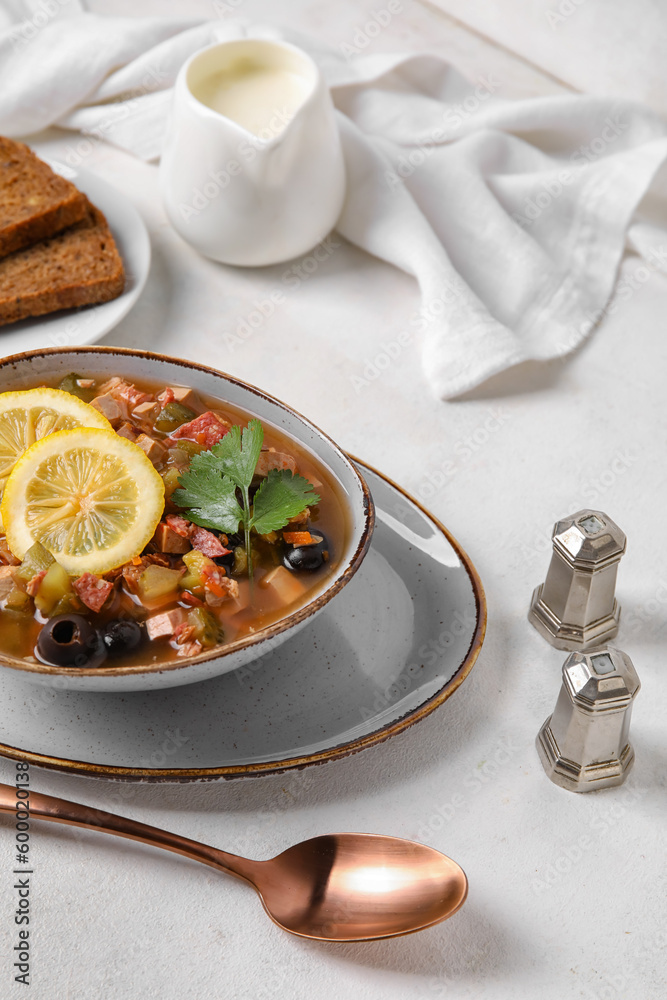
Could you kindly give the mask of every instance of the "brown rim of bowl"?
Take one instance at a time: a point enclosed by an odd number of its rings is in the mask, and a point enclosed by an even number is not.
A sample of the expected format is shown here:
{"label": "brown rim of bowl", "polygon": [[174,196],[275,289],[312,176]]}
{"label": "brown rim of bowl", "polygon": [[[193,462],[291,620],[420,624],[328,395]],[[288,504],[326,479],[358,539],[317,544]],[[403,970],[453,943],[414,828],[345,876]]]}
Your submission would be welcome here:
{"label": "brown rim of bowl", "polygon": [[459,668],[440,690],[421,705],[399,718],[360,738],[308,755],[251,764],[201,768],[148,769],[94,764],[82,761],[56,758],[0,744],[0,755],[48,769],[91,777],[104,777],[112,779],[150,783],[168,782],[177,783],[246,777],[280,773],[343,758],[379,744],[419,722],[442,704],[459,688],[474,666],[484,641],[487,619],[487,604],[482,582],[476,569],[466,552],[443,524],[415,498],[392,480],[368,464],[352,456],[346,457],[368,469],[395,489],[424,514],[445,536],[456,552],[470,580],[476,604],[476,623],[468,650]]}
{"label": "brown rim of bowl", "polygon": [[321,594],[289,615],[251,635],[236,640],[216,650],[177,660],[143,665],[89,668],[50,667],[40,663],[30,663],[4,654],[0,665],[28,673],[45,674],[51,676],[120,676],[164,673],[184,669],[192,665],[226,657],[238,651],[270,640],[310,617],[325,606],[354,576],[369,548],[375,523],[375,510],[369,488],[360,472],[330,436],[293,408],[254,386],[219,370],[182,359],[143,350],[105,346],[81,346],[77,347],[50,348],[9,356],[0,361],[0,370],[17,362],[34,358],[68,353],[119,355],[179,365],[185,369],[195,369],[224,379],[249,391],[253,394],[276,405],[287,413],[294,415],[328,442],[335,452],[340,455],[360,484],[363,497],[364,527],[357,547],[344,570]]}

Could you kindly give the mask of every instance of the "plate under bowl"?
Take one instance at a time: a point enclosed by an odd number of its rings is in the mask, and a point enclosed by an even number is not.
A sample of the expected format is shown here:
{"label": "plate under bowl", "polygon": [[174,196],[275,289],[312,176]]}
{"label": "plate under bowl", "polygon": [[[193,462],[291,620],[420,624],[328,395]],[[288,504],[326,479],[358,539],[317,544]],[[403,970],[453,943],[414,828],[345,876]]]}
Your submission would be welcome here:
{"label": "plate under bowl", "polygon": [[379,743],[426,717],[458,689],[476,661],[485,634],[486,606],[482,584],[469,558],[448,531],[416,502],[374,470],[361,466],[376,501],[377,524],[370,550],[355,578],[312,624],[265,657],[230,674],[185,688],[114,696],[38,688],[15,671],[0,671],[0,754],[64,772],[126,780],[181,782],[256,775],[322,763]]}

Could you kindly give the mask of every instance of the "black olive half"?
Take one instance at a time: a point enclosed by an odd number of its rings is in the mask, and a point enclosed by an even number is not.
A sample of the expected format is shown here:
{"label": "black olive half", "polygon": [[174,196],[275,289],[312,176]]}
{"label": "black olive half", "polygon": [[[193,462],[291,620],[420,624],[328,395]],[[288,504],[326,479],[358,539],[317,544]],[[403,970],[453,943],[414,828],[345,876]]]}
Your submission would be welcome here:
{"label": "black olive half", "polygon": [[329,555],[329,545],[325,536],[318,530],[310,528],[311,537],[318,540],[313,544],[292,546],[287,544],[283,556],[283,563],[286,568],[293,571],[315,571],[323,565]]}
{"label": "black olive half", "polygon": [[142,642],[144,635],[142,628],[136,621],[129,619],[120,619],[107,622],[102,631],[102,639],[108,656],[114,658],[135,650]]}
{"label": "black olive half", "polygon": [[38,657],[44,662],[52,665],[87,668],[100,666],[106,656],[105,648],[97,631],[85,617],[75,614],[67,614],[53,617],[42,627],[37,641],[36,650]]}

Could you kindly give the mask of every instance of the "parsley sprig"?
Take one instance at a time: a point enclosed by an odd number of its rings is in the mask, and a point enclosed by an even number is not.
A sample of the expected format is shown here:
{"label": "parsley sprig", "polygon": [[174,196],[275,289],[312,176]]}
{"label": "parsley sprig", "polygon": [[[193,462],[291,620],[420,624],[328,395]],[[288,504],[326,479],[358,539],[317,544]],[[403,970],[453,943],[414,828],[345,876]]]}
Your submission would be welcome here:
{"label": "parsley sprig", "polygon": [[[264,436],[261,421],[254,419],[244,428],[234,424],[220,442],[208,450],[193,456],[189,469],[178,478],[182,488],[175,491],[172,498],[177,505],[187,509],[189,519],[197,525],[233,534],[243,525],[249,575],[252,579],[250,533],[253,527],[260,534],[265,534],[285,526],[291,518],[301,513],[307,506],[316,504],[320,498],[308,480],[287,470],[270,469],[250,503],[249,490],[261,451]],[[242,495],[239,503],[237,489]]]}

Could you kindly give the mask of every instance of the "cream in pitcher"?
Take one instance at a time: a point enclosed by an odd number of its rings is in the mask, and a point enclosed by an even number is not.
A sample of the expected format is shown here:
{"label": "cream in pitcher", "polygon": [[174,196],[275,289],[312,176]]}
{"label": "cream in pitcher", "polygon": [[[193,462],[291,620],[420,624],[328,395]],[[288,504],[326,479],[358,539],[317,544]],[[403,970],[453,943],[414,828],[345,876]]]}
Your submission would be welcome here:
{"label": "cream in pitcher", "polygon": [[266,138],[267,134],[279,134],[293,117],[306,98],[310,89],[308,81],[302,76],[289,70],[265,67],[250,59],[241,59],[229,68],[207,77],[199,83],[195,95],[201,102],[213,110],[236,122],[259,138]]}
{"label": "cream in pitcher", "polygon": [[334,227],[341,210],[345,192],[345,177],[341,145],[331,97],[315,63],[303,52],[291,45],[261,40],[244,40],[217,44],[195,54],[181,70],[175,86],[172,118],[160,168],[160,183],[167,215],[180,235],[203,254],[221,262],[243,266],[259,266],[281,262],[310,251]]}

